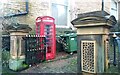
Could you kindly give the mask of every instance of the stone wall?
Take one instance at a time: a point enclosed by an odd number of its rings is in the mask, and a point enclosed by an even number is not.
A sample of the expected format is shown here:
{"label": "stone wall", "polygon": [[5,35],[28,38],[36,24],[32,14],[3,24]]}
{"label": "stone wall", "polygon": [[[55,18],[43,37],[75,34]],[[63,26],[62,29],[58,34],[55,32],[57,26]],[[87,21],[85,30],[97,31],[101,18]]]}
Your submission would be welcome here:
{"label": "stone wall", "polygon": [[[72,19],[76,18],[77,17],[77,13],[78,14],[86,13],[96,11],[101,11],[102,9],[102,0],[75,0],[70,2],[72,3],[70,5],[72,6],[70,8],[73,13],[71,18]],[[110,4],[111,0],[104,0],[104,11],[107,11],[105,12],[110,13],[111,3]],[[75,12],[73,12],[73,11],[74,11]],[[73,17],[73,15],[74,15],[74,16]]]}
{"label": "stone wall", "polygon": [[104,10],[108,13],[110,13],[111,7],[111,0],[104,0]]}
{"label": "stone wall", "polygon": [[[28,14],[20,16],[16,16],[18,21],[21,23],[30,25],[32,28],[34,33],[35,29],[35,19],[39,16],[51,16],[51,0],[29,0],[28,5],[29,8],[28,9],[29,13],[28,11]],[[69,12],[69,20],[71,21],[77,17],[77,14],[89,12],[102,10],[101,9],[102,7],[102,0],[91,0],[93,1],[89,0],[69,0],[69,7],[70,5],[69,9],[68,14]],[[105,4],[105,10],[109,13],[110,8],[109,5],[110,7],[110,3],[109,1],[111,0],[106,0],[108,1],[104,0],[106,1]],[[17,9],[15,8],[19,8],[16,6],[14,7],[13,8]],[[69,26],[73,27],[72,25]],[[23,1],[25,0],[20,0]],[[13,1],[15,0],[11,0]]]}
{"label": "stone wall", "polygon": [[34,33],[35,30],[35,21],[38,16],[44,16],[48,15],[46,16],[50,15],[50,7],[49,6],[50,2],[46,0],[36,0],[32,1],[34,0],[29,0],[28,4],[29,6],[28,10],[29,10],[28,14],[24,16],[17,16],[19,20],[20,23],[25,23],[31,26],[33,30]]}
{"label": "stone wall", "polygon": [[[31,26],[33,30],[34,33],[35,27],[35,21],[38,16],[49,16],[50,14],[50,2],[49,1],[51,0],[47,1],[49,0],[36,0],[32,1],[34,0],[29,0],[28,5],[28,14],[19,16],[16,16],[16,20],[20,23],[27,24]],[[4,9],[8,7],[4,7],[6,6],[4,5],[3,10],[3,14],[4,14],[10,10],[6,10]],[[12,8],[17,9],[18,9],[19,6],[15,5],[16,6],[12,6]],[[20,1],[18,2],[20,3],[24,3],[23,0],[22,0]],[[9,0],[10,2],[15,0]],[[13,3],[15,3],[14,1]],[[13,11],[14,13],[14,10]]]}

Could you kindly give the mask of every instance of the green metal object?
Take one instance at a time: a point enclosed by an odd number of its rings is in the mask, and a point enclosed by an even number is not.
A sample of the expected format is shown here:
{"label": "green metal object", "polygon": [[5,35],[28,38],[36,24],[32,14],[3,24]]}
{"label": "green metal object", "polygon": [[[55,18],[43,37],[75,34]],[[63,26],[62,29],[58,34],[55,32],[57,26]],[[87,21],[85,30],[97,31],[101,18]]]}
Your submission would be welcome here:
{"label": "green metal object", "polygon": [[24,60],[25,59],[10,59],[9,62],[9,69],[13,70],[14,71],[22,70],[23,69],[28,67],[28,65],[23,64]]}
{"label": "green metal object", "polygon": [[68,33],[70,34],[65,34],[60,36],[61,38],[62,43],[63,41],[63,47],[66,52],[72,52],[77,51],[77,34],[75,33]]}

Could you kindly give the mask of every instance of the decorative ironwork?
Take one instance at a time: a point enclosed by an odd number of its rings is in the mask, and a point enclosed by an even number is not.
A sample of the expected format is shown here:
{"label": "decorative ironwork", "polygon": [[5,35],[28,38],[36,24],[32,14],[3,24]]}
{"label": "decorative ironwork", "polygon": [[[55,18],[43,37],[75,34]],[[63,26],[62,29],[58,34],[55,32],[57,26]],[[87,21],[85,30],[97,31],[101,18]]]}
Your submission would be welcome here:
{"label": "decorative ironwork", "polygon": [[25,62],[30,65],[31,65],[42,62],[43,61],[46,59],[46,41],[44,36],[30,35],[26,35],[28,36],[24,37],[25,41]]}
{"label": "decorative ironwork", "polygon": [[2,35],[2,50],[10,51],[10,36],[8,35]]}
{"label": "decorative ironwork", "polygon": [[[30,65],[39,63],[45,60],[46,58],[46,40],[44,36],[32,35],[27,35],[23,37],[21,38],[23,38],[22,43],[21,47],[22,45],[23,47],[21,48],[25,49],[25,53],[23,54],[25,54],[25,63]],[[10,36],[9,35],[5,35],[3,36],[2,37],[2,49],[6,51],[10,51]],[[24,52],[24,49],[23,51]]]}
{"label": "decorative ironwork", "polygon": [[109,59],[110,57],[110,55],[109,51],[110,53],[109,48],[109,41],[106,41],[105,45],[106,53],[106,58]]}
{"label": "decorative ironwork", "polygon": [[82,60],[82,71],[93,73],[96,72],[95,69],[96,71],[95,66],[95,62],[96,64],[95,60],[96,62],[95,55],[95,41],[81,41],[81,46]]}

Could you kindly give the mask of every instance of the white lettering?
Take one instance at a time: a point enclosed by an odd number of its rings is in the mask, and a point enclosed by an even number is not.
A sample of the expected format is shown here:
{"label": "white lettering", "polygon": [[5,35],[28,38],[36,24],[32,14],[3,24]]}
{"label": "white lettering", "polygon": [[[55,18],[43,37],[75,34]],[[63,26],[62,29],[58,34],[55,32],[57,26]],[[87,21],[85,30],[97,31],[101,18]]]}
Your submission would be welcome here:
{"label": "white lettering", "polygon": [[42,21],[38,19],[36,22],[40,22]]}
{"label": "white lettering", "polygon": [[43,22],[53,22],[53,20],[43,20]]}

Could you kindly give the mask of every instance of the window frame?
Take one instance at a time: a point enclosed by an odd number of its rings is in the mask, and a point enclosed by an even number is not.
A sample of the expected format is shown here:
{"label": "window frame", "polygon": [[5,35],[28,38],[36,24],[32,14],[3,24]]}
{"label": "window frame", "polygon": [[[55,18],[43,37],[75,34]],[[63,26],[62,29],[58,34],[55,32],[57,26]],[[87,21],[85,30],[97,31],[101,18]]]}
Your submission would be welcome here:
{"label": "window frame", "polygon": [[[70,18],[69,11],[70,7],[69,9],[70,5],[70,2],[68,0],[68,4],[64,6],[67,6],[67,25],[56,25],[56,28],[69,28],[70,26]],[[65,5],[63,4],[62,4],[54,2],[51,0],[50,3],[50,7],[51,13],[50,14],[52,17],[52,11],[53,13],[52,9],[52,5],[53,3],[56,4],[61,5]]]}

